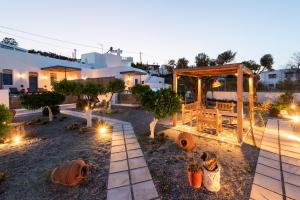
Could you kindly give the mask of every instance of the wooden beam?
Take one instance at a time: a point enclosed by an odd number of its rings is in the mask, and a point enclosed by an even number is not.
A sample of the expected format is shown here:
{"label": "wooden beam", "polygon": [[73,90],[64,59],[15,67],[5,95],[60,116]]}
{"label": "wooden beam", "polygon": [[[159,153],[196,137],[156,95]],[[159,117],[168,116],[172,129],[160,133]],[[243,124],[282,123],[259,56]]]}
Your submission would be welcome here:
{"label": "wooden beam", "polygon": [[252,127],[254,126],[254,87],[253,80],[254,82],[253,75],[250,75],[248,82],[249,80],[249,98],[248,96],[249,100],[249,116]]}
{"label": "wooden beam", "polygon": [[240,144],[242,142],[243,124],[243,68],[240,66],[237,71],[237,139]]}
{"label": "wooden beam", "polygon": [[[177,75],[175,70],[173,73],[173,91],[175,91],[177,93],[178,92]],[[173,126],[176,126],[177,124],[177,113],[173,115]]]}
{"label": "wooden beam", "polygon": [[202,100],[201,102],[202,98],[202,91],[201,86],[202,82],[201,78],[198,78],[198,82],[197,86],[198,84],[197,92],[198,90],[197,100],[199,104],[199,106],[202,106]]}

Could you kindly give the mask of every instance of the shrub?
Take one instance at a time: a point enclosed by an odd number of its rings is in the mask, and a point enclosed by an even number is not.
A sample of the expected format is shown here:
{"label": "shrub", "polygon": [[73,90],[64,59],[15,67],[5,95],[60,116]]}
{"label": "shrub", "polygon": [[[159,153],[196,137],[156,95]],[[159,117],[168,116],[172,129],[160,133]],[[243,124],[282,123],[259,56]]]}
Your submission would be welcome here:
{"label": "shrub", "polygon": [[9,124],[12,120],[12,116],[13,117],[12,113],[4,104],[0,104],[0,138],[5,138],[6,135],[8,131],[9,127],[8,126],[8,122]]}
{"label": "shrub", "polygon": [[269,110],[269,116],[272,117],[277,117],[279,115],[280,111],[281,110],[277,107],[273,105]]}

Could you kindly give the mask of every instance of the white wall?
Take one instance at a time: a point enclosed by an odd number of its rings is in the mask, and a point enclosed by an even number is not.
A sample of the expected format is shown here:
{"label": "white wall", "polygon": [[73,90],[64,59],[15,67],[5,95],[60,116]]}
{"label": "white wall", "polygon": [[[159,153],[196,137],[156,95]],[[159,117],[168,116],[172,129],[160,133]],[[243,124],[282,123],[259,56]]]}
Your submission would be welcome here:
{"label": "white wall", "polygon": [[[258,102],[264,102],[268,100],[268,98],[271,102],[275,102],[278,98],[280,95],[285,94],[282,92],[259,92],[257,93],[258,97]],[[231,92],[215,91],[217,92],[213,92],[213,97],[217,99],[226,100],[237,100],[237,96],[236,92]],[[244,102],[248,101],[248,92],[244,92],[243,95],[243,100]],[[298,102],[300,102],[300,93],[294,93],[295,100]],[[212,93],[210,92],[208,92],[207,96],[208,98],[212,98]]]}
{"label": "white wall", "polygon": [[122,58],[120,55],[116,55],[109,53],[102,54],[94,52],[92,53],[82,54],[81,57],[82,61],[86,62],[86,63],[91,65],[95,68],[101,68],[114,67],[118,67],[122,66]]}
{"label": "white wall", "polygon": [[[29,76],[29,72],[38,72],[39,75],[38,80],[38,87],[42,88],[45,85],[50,85],[50,81],[49,72],[43,71],[42,72],[41,68],[46,67],[57,65],[72,67],[83,68],[90,68],[90,65],[74,62],[61,60],[47,57],[29,53],[23,52],[14,51],[0,48],[0,70],[2,73],[2,69],[13,69],[13,85],[4,85],[3,88],[15,87],[19,89],[21,84],[26,88],[30,87],[29,86],[28,78]],[[73,75],[72,73],[68,73],[68,76],[72,76],[72,78],[75,78],[79,75]],[[64,73],[62,73],[57,75],[59,80],[59,77],[64,77]]]}
{"label": "white wall", "polygon": [[0,104],[4,104],[5,106],[9,108],[9,90],[5,89],[0,89]]}

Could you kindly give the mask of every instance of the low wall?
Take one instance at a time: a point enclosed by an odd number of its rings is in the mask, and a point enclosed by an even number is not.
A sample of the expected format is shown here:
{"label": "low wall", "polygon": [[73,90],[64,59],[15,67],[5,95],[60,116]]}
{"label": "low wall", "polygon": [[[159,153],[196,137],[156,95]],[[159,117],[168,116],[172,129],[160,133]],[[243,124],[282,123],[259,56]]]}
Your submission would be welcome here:
{"label": "low wall", "polygon": [[0,89],[0,104],[4,104],[5,106],[9,107],[9,90],[5,89]]}
{"label": "low wall", "polygon": [[[212,96],[212,92],[208,92],[207,96],[208,98],[212,98],[224,100],[237,100],[237,96],[236,92],[229,92],[219,91],[215,91]],[[268,100],[268,98],[271,102],[275,102],[278,98],[280,95],[285,94],[282,92],[258,92],[257,94],[258,98],[258,102],[263,102]],[[295,101],[300,102],[300,93],[294,93]],[[243,101],[246,102],[248,101],[248,92],[244,92],[243,95]]]}

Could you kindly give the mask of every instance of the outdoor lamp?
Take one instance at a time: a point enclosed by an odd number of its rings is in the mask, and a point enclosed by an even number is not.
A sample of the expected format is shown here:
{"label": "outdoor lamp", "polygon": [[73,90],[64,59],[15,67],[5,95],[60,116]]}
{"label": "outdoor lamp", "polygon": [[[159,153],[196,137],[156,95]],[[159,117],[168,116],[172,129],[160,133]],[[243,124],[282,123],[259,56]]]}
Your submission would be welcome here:
{"label": "outdoor lamp", "polygon": [[222,84],[219,80],[215,80],[212,84],[213,89],[214,88],[217,88],[221,86],[222,86]]}

